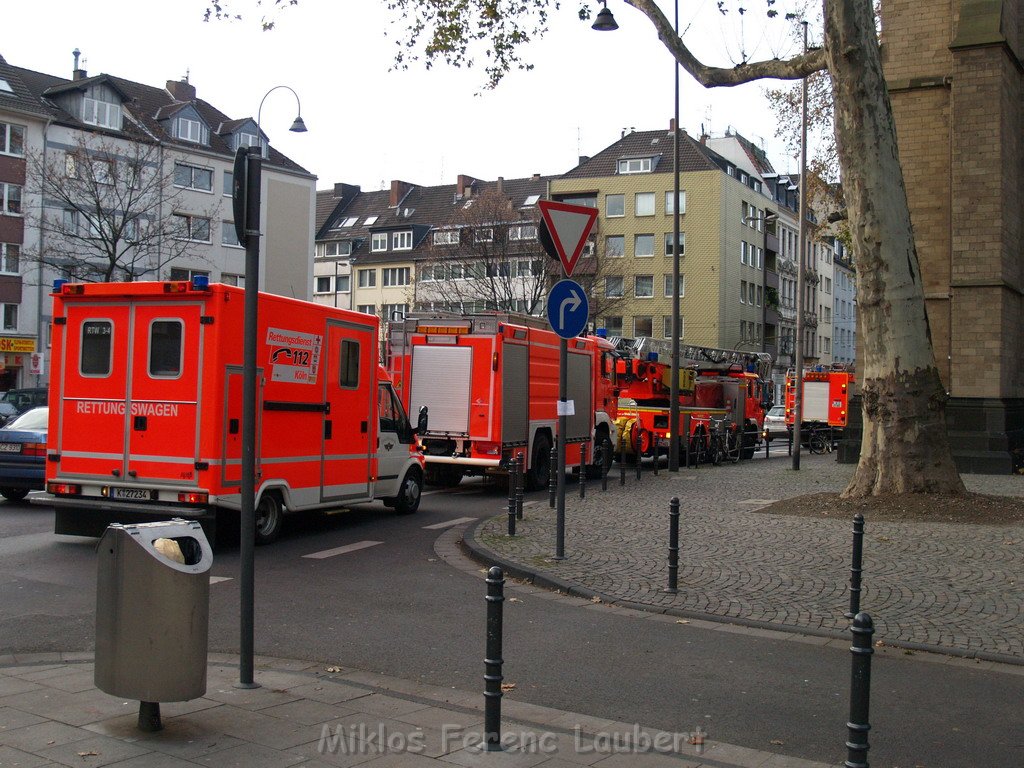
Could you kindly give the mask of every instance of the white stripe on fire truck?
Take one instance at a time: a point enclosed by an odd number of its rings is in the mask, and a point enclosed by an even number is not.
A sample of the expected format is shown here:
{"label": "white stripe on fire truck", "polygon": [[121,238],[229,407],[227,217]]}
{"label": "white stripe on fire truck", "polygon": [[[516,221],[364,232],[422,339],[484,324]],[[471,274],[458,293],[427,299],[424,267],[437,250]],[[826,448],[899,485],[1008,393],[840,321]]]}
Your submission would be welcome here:
{"label": "white stripe on fire truck", "polygon": [[303,558],[314,559],[323,559],[360,550],[382,544],[384,542],[376,541],[364,541],[314,553],[307,554],[302,556]]}

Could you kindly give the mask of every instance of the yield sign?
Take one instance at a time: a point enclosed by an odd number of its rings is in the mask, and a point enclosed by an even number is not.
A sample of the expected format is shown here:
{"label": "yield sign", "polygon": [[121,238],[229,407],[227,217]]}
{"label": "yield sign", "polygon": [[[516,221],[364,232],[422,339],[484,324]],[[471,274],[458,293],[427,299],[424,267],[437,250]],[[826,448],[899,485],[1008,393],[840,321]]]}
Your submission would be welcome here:
{"label": "yield sign", "polygon": [[587,207],[552,201],[542,201],[538,203],[543,219],[550,235],[566,275],[571,276],[589,235],[596,221],[598,212],[596,208]]}

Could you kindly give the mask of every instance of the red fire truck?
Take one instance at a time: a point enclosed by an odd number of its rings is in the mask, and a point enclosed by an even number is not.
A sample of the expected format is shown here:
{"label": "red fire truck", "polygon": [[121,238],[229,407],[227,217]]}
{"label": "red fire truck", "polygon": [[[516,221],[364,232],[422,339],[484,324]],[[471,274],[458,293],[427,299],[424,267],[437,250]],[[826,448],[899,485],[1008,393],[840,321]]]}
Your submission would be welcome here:
{"label": "red fire truck", "polygon": [[624,458],[633,460],[667,450],[672,436],[687,433],[687,443],[680,448],[688,451],[692,461],[719,460],[712,453],[712,432],[723,429],[723,452],[736,459],[752,457],[760,440],[765,413],[771,406],[771,387],[767,380],[771,369],[771,357],[767,354],[688,345],[680,346],[679,399],[679,424],[672,430],[669,425],[671,381],[670,346],[659,339],[616,339],[617,348],[626,354],[617,361],[617,376],[621,397],[618,416],[620,439],[617,452]]}
{"label": "red fire truck", "polygon": [[[528,486],[533,489],[547,486],[550,468],[550,451],[557,435],[559,388],[559,338],[541,318],[506,313],[455,314],[441,313],[411,316],[389,326],[388,367],[406,408],[429,407],[430,429],[421,436],[425,454],[428,482],[450,487],[460,482],[463,476],[505,472],[512,458],[524,459]],[[615,438],[614,347],[604,339],[588,336],[568,340],[567,397],[573,408],[567,416],[566,465],[578,465],[584,449],[590,471],[598,471],[594,448],[604,447],[600,454],[607,466],[611,461],[611,446]]]}
{"label": "red fire truck", "polygon": [[[840,366],[835,366],[830,369],[819,368],[803,371],[802,407],[801,429],[842,428],[847,425],[849,397],[854,386],[855,378],[852,372]],[[795,420],[796,375],[792,369],[787,372],[785,392],[785,418],[787,425],[792,426]]]}
{"label": "red fire truck", "polygon": [[[184,517],[212,521],[222,512],[237,514],[241,504],[243,289],[196,280],[191,281],[56,285],[53,297],[53,341],[47,470],[47,502],[56,508],[56,533],[98,535],[110,521],[133,522],[154,517]],[[280,535],[284,512],[332,508],[379,499],[400,513],[413,513],[419,505],[424,463],[407,416],[377,358],[378,320],[372,316],[262,293],[258,297],[257,468],[256,542],[265,544]]]}

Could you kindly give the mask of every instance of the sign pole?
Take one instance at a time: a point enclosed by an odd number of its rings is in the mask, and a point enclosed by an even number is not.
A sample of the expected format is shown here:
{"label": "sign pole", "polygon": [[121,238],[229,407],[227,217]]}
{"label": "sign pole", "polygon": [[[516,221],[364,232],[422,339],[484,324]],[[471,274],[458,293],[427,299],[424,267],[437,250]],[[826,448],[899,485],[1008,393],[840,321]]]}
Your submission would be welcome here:
{"label": "sign pole", "polygon": [[568,343],[566,338],[560,338],[559,345],[559,401],[558,412],[556,502],[556,545],[555,560],[565,560],[565,467],[566,459],[567,401],[568,379],[567,375]]}

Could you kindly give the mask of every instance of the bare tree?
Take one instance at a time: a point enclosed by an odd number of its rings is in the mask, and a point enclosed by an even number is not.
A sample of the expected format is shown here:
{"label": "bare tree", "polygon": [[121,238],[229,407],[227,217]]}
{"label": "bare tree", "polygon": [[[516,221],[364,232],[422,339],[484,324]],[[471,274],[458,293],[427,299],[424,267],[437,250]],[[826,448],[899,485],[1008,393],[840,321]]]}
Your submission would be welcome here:
{"label": "bare tree", "polygon": [[30,153],[27,166],[27,183],[42,196],[42,206],[30,216],[43,234],[38,251],[24,255],[61,275],[82,282],[134,281],[146,277],[157,278],[163,266],[193,249],[197,240],[210,241],[214,210],[187,216],[173,215],[186,189],[175,186],[175,165],[166,168],[158,145],[138,142],[118,142],[81,137],[65,152]]}

